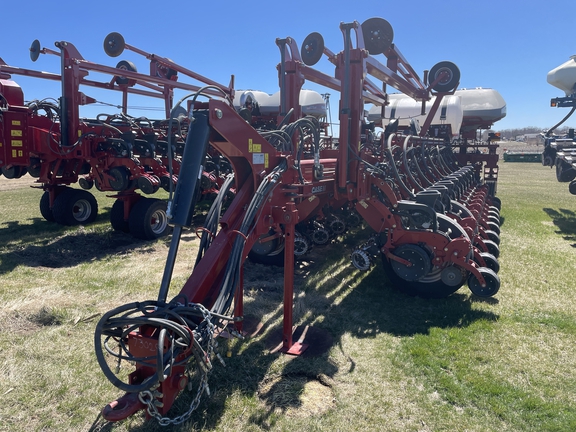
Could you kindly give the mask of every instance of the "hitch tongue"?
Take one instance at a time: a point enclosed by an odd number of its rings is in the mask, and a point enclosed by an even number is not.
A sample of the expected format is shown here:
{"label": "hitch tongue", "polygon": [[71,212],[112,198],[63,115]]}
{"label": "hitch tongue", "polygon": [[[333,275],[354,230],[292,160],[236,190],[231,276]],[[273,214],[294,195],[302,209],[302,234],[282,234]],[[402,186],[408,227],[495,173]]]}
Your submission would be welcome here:
{"label": "hitch tongue", "polygon": [[117,422],[125,419],[137,412],[137,411],[145,409],[146,407],[140,400],[137,393],[126,393],[125,395],[106,405],[102,410],[101,414],[104,419],[110,422]]}

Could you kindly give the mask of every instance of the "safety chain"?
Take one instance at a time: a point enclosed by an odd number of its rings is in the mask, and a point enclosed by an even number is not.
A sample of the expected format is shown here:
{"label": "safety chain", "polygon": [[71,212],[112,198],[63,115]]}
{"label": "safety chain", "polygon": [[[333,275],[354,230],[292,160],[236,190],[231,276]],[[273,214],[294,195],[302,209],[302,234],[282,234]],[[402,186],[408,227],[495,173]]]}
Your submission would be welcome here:
{"label": "safety chain", "polygon": [[[194,410],[198,407],[204,390],[210,397],[210,392],[208,384],[208,376],[212,368],[211,358],[217,343],[214,337],[216,327],[212,321],[212,316],[209,310],[199,303],[195,305],[203,315],[203,323],[207,326],[202,332],[205,337],[207,342],[205,352],[195,338],[192,348],[193,353],[198,365],[198,371],[201,375],[199,386],[195,396],[186,412],[174,418],[166,417],[162,416],[158,411],[158,407],[162,407],[163,403],[157,399],[164,397],[163,394],[157,390],[160,385],[159,383],[148,390],[143,391],[139,393],[139,399],[143,404],[147,406],[147,411],[150,416],[157,420],[161,426],[176,425],[180,424],[189,419]],[[188,383],[188,391],[192,390],[190,362],[187,367]],[[223,360],[217,352],[217,356],[224,365]]]}

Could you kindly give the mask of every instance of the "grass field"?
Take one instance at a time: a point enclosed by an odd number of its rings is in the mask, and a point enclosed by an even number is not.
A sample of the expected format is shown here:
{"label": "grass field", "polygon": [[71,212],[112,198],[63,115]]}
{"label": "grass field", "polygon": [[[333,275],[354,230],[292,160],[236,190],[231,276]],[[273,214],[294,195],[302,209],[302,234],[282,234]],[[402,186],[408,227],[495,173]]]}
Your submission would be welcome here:
{"label": "grass field", "polygon": [[[316,249],[297,269],[294,312],[296,322],[322,334],[329,349],[319,356],[290,357],[269,351],[279,341],[282,313],[282,273],[279,268],[245,264],[245,312],[264,324],[259,334],[244,341],[219,341],[226,368],[217,363],[209,380],[211,394],[184,425],[163,428],[139,414],[123,422],[109,425],[98,415],[102,407],[122,394],[102,374],[94,356],[93,332],[100,315],[115,307],[136,300],[156,299],[170,239],[144,243],[110,229],[108,218],[113,200],[96,191],[101,213],[92,226],[65,228],[42,220],[37,209],[41,191],[22,185],[0,189],[0,431],[139,431],[174,430],[423,431],[576,431],[576,296],[573,279],[576,268],[576,197],[570,195],[566,184],[557,182],[553,171],[536,163],[501,163],[498,195],[502,201],[500,292],[492,299],[475,298],[465,287],[445,300],[426,300],[405,296],[388,287],[380,264],[361,274],[349,264],[349,253],[363,238],[362,232],[336,241],[330,246]],[[184,236],[172,284],[174,295],[192,270],[198,239],[189,231]],[[175,416],[187,409],[192,396],[182,393],[174,407]],[[11,181],[0,177],[0,186]]]}

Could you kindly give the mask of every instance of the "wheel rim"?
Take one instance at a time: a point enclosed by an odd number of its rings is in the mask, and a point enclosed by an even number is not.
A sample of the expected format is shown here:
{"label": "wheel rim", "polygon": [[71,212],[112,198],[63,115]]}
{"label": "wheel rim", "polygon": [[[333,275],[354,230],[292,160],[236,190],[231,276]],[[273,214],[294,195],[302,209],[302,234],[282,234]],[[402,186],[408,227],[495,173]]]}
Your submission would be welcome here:
{"label": "wheel rim", "polygon": [[82,199],[75,202],[73,208],[72,212],[75,219],[79,222],[83,222],[89,219],[92,212],[92,208],[89,202],[86,199]]}
{"label": "wheel rim", "polygon": [[150,223],[151,229],[153,233],[158,235],[164,232],[168,224],[167,216],[165,212],[161,210],[157,210],[152,214]]}

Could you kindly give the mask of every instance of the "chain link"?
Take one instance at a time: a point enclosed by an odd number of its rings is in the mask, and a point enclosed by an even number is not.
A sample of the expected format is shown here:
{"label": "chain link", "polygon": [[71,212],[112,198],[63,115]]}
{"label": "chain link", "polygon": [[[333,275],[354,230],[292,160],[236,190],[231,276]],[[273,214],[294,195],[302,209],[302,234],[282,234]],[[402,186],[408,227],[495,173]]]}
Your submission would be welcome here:
{"label": "chain link", "polygon": [[[196,305],[202,314],[206,328],[205,333],[208,337],[207,342],[206,351],[197,356],[191,356],[194,358],[201,358],[202,365],[198,364],[197,372],[201,374],[199,386],[195,396],[186,412],[173,418],[162,416],[159,412],[157,407],[162,406],[162,402],[158,401],[157,397],[162,397],[161,393],[155,391],[159,384],[149,390],[143,391],[139,393],[139,398],[142,403],[147,406],[147,413],[156,420],[161,426],[176,425],[180,424],[189,419],[193,412],[199,406],[202,394],[206,391],[209,396],[210,394],[208,383],[208,377],[212,367],[210,359],[212,358],[216,344],[214,337],[216,327],[212,322],[212,317],[209,311],[202,305]],[[190,370],[186,371],[189,380],[189,384],[191,384]]]}

